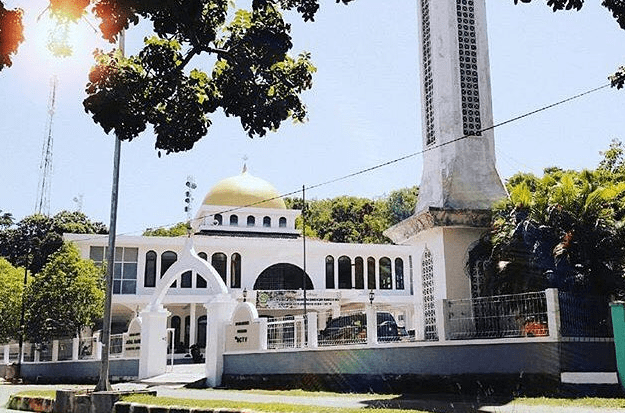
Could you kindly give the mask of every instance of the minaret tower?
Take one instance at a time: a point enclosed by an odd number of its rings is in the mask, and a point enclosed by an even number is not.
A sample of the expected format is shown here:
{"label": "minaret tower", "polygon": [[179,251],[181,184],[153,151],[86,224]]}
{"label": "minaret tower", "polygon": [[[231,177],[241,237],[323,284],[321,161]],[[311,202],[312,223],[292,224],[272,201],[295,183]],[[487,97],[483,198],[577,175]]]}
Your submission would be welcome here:
{"label": "minaret tower", "polygon": [[423,171],[416,213],[427,211],[430,207],[445,209],[488,209],[496,201],[507,196],[495,167],[494,138],[493,129],[483,130],[493,124],[485,0],[419,0],[421,82],[423,145],[424,150]]}
{"label": "minaret tower", "polygon": [[416,329],[417,337],[428,340],[445,340],[443,299],[469,298],[480,294],[480,279],[469,279],[465,274],[466,253],[486,230],[490,222],[490,208],[494,202],[506,197],[506,192],[495,167],[494,134],[488,127],[493,125],[485,0],[418,0],[420,45],[423,146],[423,172],[415,214],[384,232],[396,243],[413,246],[411,265],[414,270],[415,312],[423,315]]}

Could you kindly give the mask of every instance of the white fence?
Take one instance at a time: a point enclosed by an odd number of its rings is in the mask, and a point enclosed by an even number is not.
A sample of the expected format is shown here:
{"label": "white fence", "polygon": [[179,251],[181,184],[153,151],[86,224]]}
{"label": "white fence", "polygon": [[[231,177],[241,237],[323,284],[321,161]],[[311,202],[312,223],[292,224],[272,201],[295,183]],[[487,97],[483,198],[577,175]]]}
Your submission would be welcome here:
{"label": "white fence", "polygon": [[[99,335],[94,335],[93,337],[71,338],[55,340],[46,343],[34,344],[27,342],[23,343],[23,362],[48,362],[90,360],[100,359],[102,344],[99,340]],[[133,357],[127,357],[126,352],[127,347],[136,348],[136,344],[128,343],[128,333],[111,335],[110,342],[110,358],[137,358],[136,351],[134,351]],[[16,342],[8,344],[0,345],[0,364],[6,364],[18,362],[19,352],[19,346]]]}

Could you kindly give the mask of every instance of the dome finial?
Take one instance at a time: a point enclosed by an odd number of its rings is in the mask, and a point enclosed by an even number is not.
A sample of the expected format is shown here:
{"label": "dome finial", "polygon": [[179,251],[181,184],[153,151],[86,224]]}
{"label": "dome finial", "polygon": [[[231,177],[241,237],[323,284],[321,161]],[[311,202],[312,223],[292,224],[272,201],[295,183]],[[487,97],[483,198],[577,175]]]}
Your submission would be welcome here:
{"label": "dome finial", "polygon": [[243,174],[247,172],[247,164],[248,156],[246,155],[244,155],[243,159],[244,163],[242,171],[242,175]]}

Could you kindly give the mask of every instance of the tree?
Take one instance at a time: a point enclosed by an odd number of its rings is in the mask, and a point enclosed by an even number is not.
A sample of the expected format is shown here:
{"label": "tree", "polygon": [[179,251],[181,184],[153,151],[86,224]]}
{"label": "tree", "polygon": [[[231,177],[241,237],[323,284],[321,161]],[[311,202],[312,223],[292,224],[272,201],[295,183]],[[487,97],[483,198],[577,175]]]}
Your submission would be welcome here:
{"label": "tree", "polygon": [[180,222],[175,225],[171,227],[167,228],[159,228],[153,229],[149,228],[144,231],[143,236],[156,236],[175,237],[187,235],[188,231],[188,224],[184,222]]}
{"label": "tree", "polygon": [[102,234],[107,234],[106,226],[100,222],[94,222],[88,219],[84,213],[76,211],[72,212],[62,211],[52,217],[36,214],[26,217],[14,225],[7,227],[0,227],[0,256],[4,257],[15,266],[26,266],[34,274],[39,272],[45,265],[49,256],[58,250],[63,244],[63,233]]}
{"label": "tree", "polygon": [[[565,291],[603,296],[613,294],[622,295],[625,291],[624,269],[625,235],[625,176],[613,168],[615,164],[611,158],[615,151],[609,151],[597,170],[567,171],[556,168],[546,168],[543,178],[538,178],[530,174],[516,174],[506,183],[511,197],[494,208],[491,231],[469,252],[467,270],[471,275],[485,278],[483,295],[493,295],[541,290],[552,287]],[[612,149],[620,149],[620,143],[613,143]]]}
{"label": "tree", "polygon": [[24,269],[14,267],[6,260],[0,257],[0,295],[2,298],[0,301],[0,343],[5,343],[12,339],[17,339],[19,336],[19,330],[23,289],[23,283]]}
{"label": "tree", "polygon": [[17,52],[19,45],[24,41],[22,20],[23,12],[21,9],[17,9],[9,10],[5,9],[3,2],[0,0],[0,71],[6,67],[10,67],[12,64],[12,58]]}
{"label": "tree", "polygon": [[54,338],[79,336],[83,328],[93,326],[95,320],[102,316],[104,297],[104,275],[102,269],[97,267],[91,260],[82,259],[78,248],[70,243],[64,243],[62,247],[51,256],[50,260],[39,274],[35,275],[27,290],[25,303],[26,311],[26,335],[29,341],[36,343],[42,343]]}

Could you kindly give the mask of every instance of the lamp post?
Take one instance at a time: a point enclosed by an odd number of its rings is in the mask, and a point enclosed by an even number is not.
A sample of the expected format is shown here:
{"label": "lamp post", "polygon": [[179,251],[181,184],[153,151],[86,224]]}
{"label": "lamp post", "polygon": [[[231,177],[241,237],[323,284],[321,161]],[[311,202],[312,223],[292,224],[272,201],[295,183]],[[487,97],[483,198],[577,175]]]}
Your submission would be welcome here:
{"label": "lamp post", "polygon": [[375,294],[373,289],[372,288],[369,292],[369,297],[370,305],[373,305],[374,297],[375,299]]}
{"label": "lamp post", "polygon": [[[109,362],[112,309],[113,280],[114,272],[115,246],[117,213],[118,201],[119,177],[120,156],[121,148],[121,140],[116,135],[113,162],[113,178],[111,196],[111,205],[107,257],[106,292],[101,340],[102,344],[100,373],[99,380],[94,391],[110,391],[111,387],[109,379],[109,375],[110,367]],[[122,30],[119,35],[118,46],[123,57],[125,54],[125,32]]]}
{"label": "lamp post", "polygon": [[243,288],[245,289],[242,292],[243,302],[246,302],[247,295],[248,293],[247,288]]}

